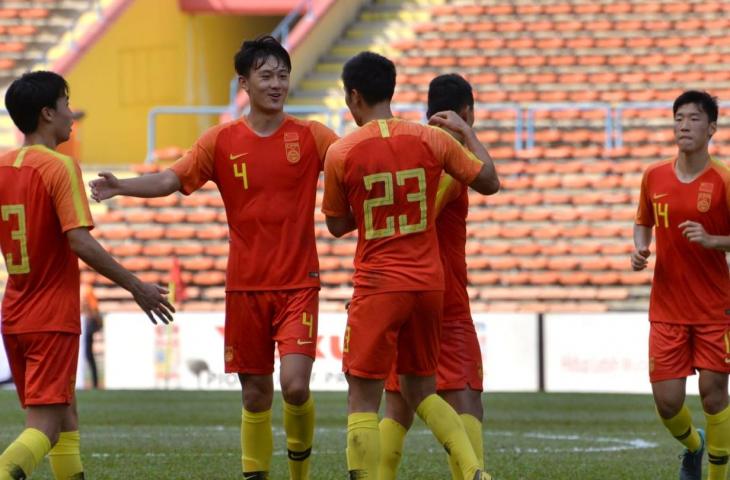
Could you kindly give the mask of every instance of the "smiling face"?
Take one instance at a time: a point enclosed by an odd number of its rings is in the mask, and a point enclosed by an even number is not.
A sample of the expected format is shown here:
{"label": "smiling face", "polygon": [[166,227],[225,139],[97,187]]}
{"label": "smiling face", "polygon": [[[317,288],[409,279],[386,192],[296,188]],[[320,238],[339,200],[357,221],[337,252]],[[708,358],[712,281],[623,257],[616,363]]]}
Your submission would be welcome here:
{"label": "smiling face", "polygon": [[707,148],[710,139],[716,130],[716,122],[710,122],[707,114],[701,109],[699,105],[692,103],[687,103],[678,108],[674,118],[674,132],[676,143],[680,151],[687,153],[696,152]]}
{"label": "smiling face", "polygon": [[239,76],[239,82],[242,88],[248,93],[250,100],[252,109],[258,110],[269,113],[274,113],[282,111],[288,94],[289,86],[290,73],[285,63],[273,56],[269,56],[263,64],[258,68],[252,68],[248,77],[243,76]]}

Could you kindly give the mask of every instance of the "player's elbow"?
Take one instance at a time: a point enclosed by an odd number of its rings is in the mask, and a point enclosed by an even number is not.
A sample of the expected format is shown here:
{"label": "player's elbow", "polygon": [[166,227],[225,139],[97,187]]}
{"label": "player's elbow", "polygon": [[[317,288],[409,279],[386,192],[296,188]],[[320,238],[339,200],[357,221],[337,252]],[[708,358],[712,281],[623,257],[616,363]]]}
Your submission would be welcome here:
{"label": "player's elbow", "polygon": [[327,216],[326,219],[326,223],[328,230],[334,237],[339,238],[346,234],[349,231],[346,227],[345,223],[342,218],[332,217]]}
{"label": "player's elbow", "polygon": [[496,194],[499,190],[501,185],[499,180],[497,176],[490,177],[484,176],[480,174],[470,186],[472,188],[479,193],[483,195],[489,195]]}
{"label": "player's elbow", "polygon": [[88,242],[91,237],[88,229],[84,228],[74,228],[65,233],[68,240],[70,249],[79,256],[82,256],[87,249]]}
{"label": "player's elbow", "polygon": [[168,195],[180,190],[181,186],[180,180],[177,175],[171,169],[161,173],[162,177],[161,182],[164,195]]}

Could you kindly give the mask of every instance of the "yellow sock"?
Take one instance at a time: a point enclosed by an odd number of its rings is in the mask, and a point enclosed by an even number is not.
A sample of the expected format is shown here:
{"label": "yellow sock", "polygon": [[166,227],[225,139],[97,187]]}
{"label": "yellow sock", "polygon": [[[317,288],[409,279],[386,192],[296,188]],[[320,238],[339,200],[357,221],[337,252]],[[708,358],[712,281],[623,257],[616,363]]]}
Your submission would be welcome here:
{"label": "yellow sock", "polygon": [[379,439],[378,418],[376,413],[353,413],[348,415],[347,446],[346,453],[350,480],[364,479],[373,480],[378,478],[379,448]]}
{"label": "yellow sock", "polygon": [[309,474],[310,457],[314,434],[315,414],[314,402],[311,394],[307,401],[303,404],[298,406],[289,404],[284,401],[284,426],[287,438],[288,458],[289,471],[291,480],[308,480]]}
{"label": "yellow sock", "polygon": [[482,422],[472,415],[468,414],[461,414],[460,417],[464,426],[471,445],[479,463],[480,469],[484,470],[484,457],[483,434],[482,429],[483,427]]}
{"label": "yellow sock", "polygon": [[449,455],[453,456],[462,473],[463,478],[471,480],[480,468],[479,463],[473,450],[461,419],[449,404],[436,394],[432,394],[422,401],[415,411],[428,426],[438,440],[444,447]]}
{"label": "yellow sock", "polygon": [[[484,470],[484,455],[482,429],[482,422],[472,415],[468,414],[461,414],[460,416],[471,445],[479,463],[480,469]],[[453,480],[462,480],[462,473],[454,457],[449,454],[448,461],[450,470]]]}
{"label": "yellow sock", "polygon": [[83,468],[80,455],[80,436],[77,430],[72,432],[61,432],[57,442],[48,454],[55,480],[79,480],[83,478]]}
{"label": "yellow sock", "polygon": [[258,473],[260,478],[267,478],[273,449],[273,438],[271,424],[271,410],[260,412],[250,412],[243,408],[241,434],[242,456],[242,467],[244,474],[249,474],[249,479],[251,474]]}
{"label": "yellow sock", "polygon": [[706,440],[709,463],[707,480],[726,480],[728,471],[728,459],[730,455],[730,407],[726,407],[724,410],[716,414],[711,414],[705,413],[707,423]]}
{"label": "yellow sock", "polygon": [[660,416],[661,421],[674,437],[692,452],[700,448],[701,444],[701,440],[696,429],[692,424],[691,413],[684,404],[678,414],[668,420]]}
{"label": "yellow sock", "polygon": [[23,479],[30,476],[34,469],[51,449],[50,441],[46,435],[39,430],[32,428],[26,428],[7,448],[0,456],[0,480],[14,480]]}
{"label": "yellow sock", "polygon": [[404,440],[407,432],[406,428],[396,421],[389,418],[384,418],[379,425],[380,450],[379,473],[378,480],[395,480],[399,464],[402,456]]}

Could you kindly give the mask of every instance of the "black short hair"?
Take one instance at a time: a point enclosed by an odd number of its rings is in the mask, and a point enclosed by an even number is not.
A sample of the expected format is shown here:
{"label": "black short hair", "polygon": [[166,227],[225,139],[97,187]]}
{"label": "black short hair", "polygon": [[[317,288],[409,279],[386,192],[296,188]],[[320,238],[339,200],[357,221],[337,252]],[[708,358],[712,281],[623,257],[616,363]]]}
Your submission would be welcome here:
{"label": "black short hair", "polygon": [[237,73],[242,76],[247,77],[251,74],[251,69],[257,70],[271,57],[277,58],[278,62],[283,62],[289,72],[291,72],[291,61],[290,56],[286,49],[273,37],[269,35],[262,35],[253,40],[247,40],[243,42],[240,49],[234,56],[234,66]]}
{"label": "black short hair", "polygon": [[474,98],[472,88],[469,82],[459,75],[453,74],[446,74],[435,77],[429,84],[427,117],[429,118],[436,113],[449,110],[458,112],[465,107],[474,107]]}
{"label": "black short hair", "polygon": [[372,52],[361,52],[346,62],[342,72],[342,79],[347,92],[357,90],[368,105],[374,105],[383,101],[390,101],[393,97],[396,81],[396,71],[394,63],[385,57]]}
{"label": "black short hair", "polygon": [[680,107],[687,104],[694,104],[698,106],[700,110],[706,113],[710,122],[717,122],[719,109],[718,106],[717,98],[704,91],[690,90],[684,92],[674,101],[673,108],[673,114],[675,115]]}
{"label": "black short hair", "polygon": [[44,107],[56,109],[58,99],[68,95],[69,88],[65,79],[56,73],[48,71],[36,71],[26,73],[11,83],[5,94],[5,106],[10,116],[17,127],[23,134],[29,134],[35,132],[38,128],[39,115]]}

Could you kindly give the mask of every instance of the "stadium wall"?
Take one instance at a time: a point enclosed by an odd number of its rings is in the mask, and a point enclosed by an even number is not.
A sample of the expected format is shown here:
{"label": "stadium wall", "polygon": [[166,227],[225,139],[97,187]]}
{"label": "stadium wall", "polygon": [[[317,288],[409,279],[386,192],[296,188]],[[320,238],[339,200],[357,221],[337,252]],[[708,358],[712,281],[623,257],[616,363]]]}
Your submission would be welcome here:
{"label": "stadium wall", "polygon": [[[540,390],[541,383],[546,392],[650,393],[647,352],[649,324],[646,312],[638,313],[572,314],[549,314],[542,317],[532,314],[474,314],[474,320],[482,350],[486,391],[515,391],[534,392]],[[223,335],[224,315],[220,313],[178,313],[174,324],[166,327],[153,327],[142,313],[112,313],[105,317],[105,381],[108,389],[200,389],[223,390],[240,388],[236,375],[225,375],[223,368]],[[311,388],[320,391],[341,391],[346,389],[346,383],[341,371],[342,337],[347,317],[341,313],[320,313],[317,345],[317,359],[314,365]],[[688,393],[698,394],[696,378],[688,380]],[[135,354],[129,357],[129,343],[135,343]]]}
{"label": "stadium wall", "polygon": [[[153,2],[136,0],[70,70],[67,75],[71,88],[72,108],[86,112],[81,158],[86,164],[124,164],[144,162],[146,150],[147,114],[152,107],[163,105],[223,105],[229,102],[229,85],[234,72],[232,58],[243,40],[271,31],[282,18],[271,16],[193,15],[182,12],[175,0],[157,0]],[[158,146],[178,145],[183,146],[191,144],[205,128],[217,122],[217,117],[168,116],[160,118],[158,125]]]}

